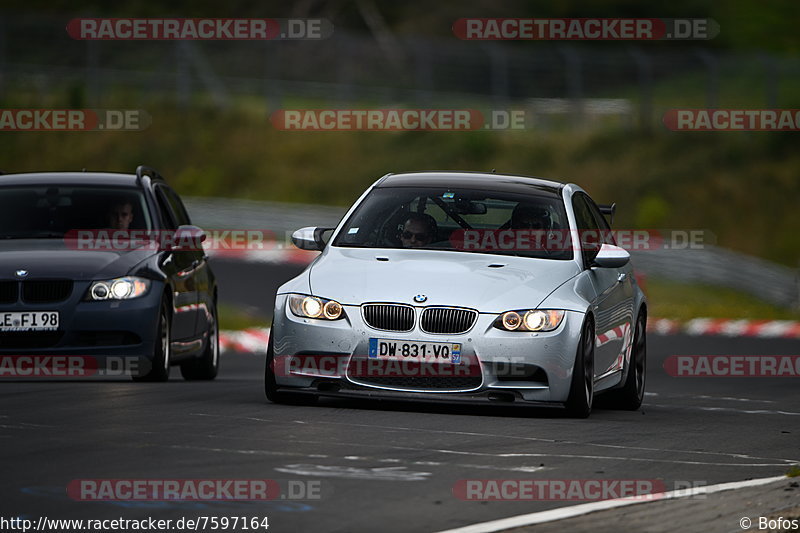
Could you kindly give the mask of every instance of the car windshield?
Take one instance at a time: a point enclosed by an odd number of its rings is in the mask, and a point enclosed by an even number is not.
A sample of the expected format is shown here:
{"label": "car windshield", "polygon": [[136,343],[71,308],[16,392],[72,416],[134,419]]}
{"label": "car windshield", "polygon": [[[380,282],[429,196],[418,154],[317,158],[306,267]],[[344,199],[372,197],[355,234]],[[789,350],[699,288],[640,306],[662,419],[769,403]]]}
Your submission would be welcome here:
{"label": "car windshield", "polygon": [[151,230],[151,222],[143,193],[139,189],[118,187],[42,185],[26,187],[12,186],[0,188],[0,239],[62,238],[70,231],[107,229],[120,230]]}
{"label": "car windshield", "polygon": [[384,187],[373,189],[351,215],[333,243],[333,246],[367,248],[417,248],[567,260],[573,257],[572,247],[569,243],[569,227],[562,198],[558,193],[542,191],[528,194],[456,188],[436,188]]}

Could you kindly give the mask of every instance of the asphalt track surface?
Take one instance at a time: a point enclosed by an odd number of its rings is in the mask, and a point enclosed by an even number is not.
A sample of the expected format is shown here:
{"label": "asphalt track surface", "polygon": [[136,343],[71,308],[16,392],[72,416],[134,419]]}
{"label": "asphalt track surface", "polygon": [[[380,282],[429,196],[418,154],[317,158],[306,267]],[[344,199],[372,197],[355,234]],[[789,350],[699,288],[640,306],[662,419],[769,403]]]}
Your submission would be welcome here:
{"label": "asphalt track surface", "polygon": [[[3,483],[0,492],[0,517],[102,519],[174,519],[208,516],[269,517],[269,531],[435,531],[583,502],[567,501],[463,501],[452,494],[459,480],[489,479],[608,480],[660,480],[667,491],[689,484],[702,485],[781,475],[800,460],[800,400],[796,378],[673,378],[662,369],[664,358],[674,354],[797,355],[798,341],[650,335],[646,402],[638,412],[596,409],[586,421],[563,418],[561,411],[510,406],[447,406],[412,403],[323,400],[315,408],[268,404],[263,395],[264,354],[224,354],[218,379],[211,383],[184,382],[175,368],[168,383],[32,381],[0,383],[0,442]],[[65,490],[72,479],[274,479],[280,484],[283,498],[259,502],[89,502],[72,500]],[[216,262],[222,294],[236,303],[269,309],[273,288],[301,268]],[[288,484],[319,491],[319,498],[291,499]]]}

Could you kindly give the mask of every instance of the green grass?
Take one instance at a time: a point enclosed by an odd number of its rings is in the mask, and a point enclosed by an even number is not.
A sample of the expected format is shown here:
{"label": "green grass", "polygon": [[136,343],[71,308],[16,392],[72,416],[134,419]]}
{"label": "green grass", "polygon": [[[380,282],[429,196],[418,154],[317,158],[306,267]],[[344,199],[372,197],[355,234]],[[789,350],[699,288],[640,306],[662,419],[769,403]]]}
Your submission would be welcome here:
{"label": "green grass", "polygon": [[[704,229],[716,236],[719,245],[797,267],[800,260],[800,210],[796,205],[800,194],[800,153],[797,149],[797,133],[674,133],[659,127],[649,134],[618,129],[587,131],[543,131],[534,128],[521,131],[426,132],[280,132],[270,124],[265,109],[253,100],[237,101],[233,108],[225,112],[200,103],[182,111],[164,100],[122,97],[102,103],[102,107],[146,108],[154,122],[145,132],[39,132],[1,133],[0,158],[5,172],[82,169],[131,172],[139,163],[157,167],[181,194],[313,203],[348,206],[370,183],[387,172],[430,169],[481,170],[526,174],[579,183],[600,203],[617,202],[616,229]],[[8,92],[0,107],[39,107],[72,105],[67,90],[39,102],[34,95]],[[303,107],[303,102],[291,102],[293,107]]]}
{"label": "green grass", "polygon": [[227,304],[218,304],[219,322],[220,329],[227,330],[239,330],[251,328],[269,328],[271,321],[271,317],[255,314],[239,307]]}
{"label": "green grass", "polygon": [[748,294],[727,288],[707,285],[689,284],[648,278],[643,285],[648,298],[649,316],[655,318],[665,318],[684,321],[694,318],[762,319],[769,320],[800,320],[800,311],[787,310],[757,299]]}

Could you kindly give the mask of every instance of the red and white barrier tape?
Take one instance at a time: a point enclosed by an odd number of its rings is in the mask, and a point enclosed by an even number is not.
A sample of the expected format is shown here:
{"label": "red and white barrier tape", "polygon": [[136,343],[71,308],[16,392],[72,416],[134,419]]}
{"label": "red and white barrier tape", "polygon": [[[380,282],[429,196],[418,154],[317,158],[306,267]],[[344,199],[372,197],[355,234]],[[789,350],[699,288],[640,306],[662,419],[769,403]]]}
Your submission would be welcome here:
{"label": "red and white barrier tape", "polygon": [[718,335],[732,337],[785,338],[800,338],[800,322],[785,320],[746,320],[698,318],[682,323],[678,321],[666,319],[648,319],[648,331],[660,334],[670,334],[683,333],[691,335]]}
{"label": "red and white barrier tape", "polygon": [[268,249],[241,249],[207,248],[205,251],[208,256],[223,259],[228,259],[249,262],[267,263],[276,264],[293,264],[304,265],[310,263],[320,253],[313,251],[302,250],[292,247],[283,248],[277,247],[272,247]]}
{"label": "red and white barrier tape", "polygon": [[[667,319],[650,318],[648,322],[647,332],[666,335],[682,333],[696,336],[705,335],[716,335],[732,337],[780,338],[800,339],[800,322],[780,320],[743,320],[698,318],[683,322]],[[259,354],[265,354],[270,328],[251,328],[243,330],[222,330],[219,335],[220,351],[249,352]],[[624,332],[620,329],[598,336],[599,341],[603,343],[615,338],[623,336]]]}
{"label": "red and white barrier tape", "polygon": [[249,352],[257,354],[265,354],[269,335],[269,328],[253,328],[242,330],[222,330],[219,334],[219,346],[221,352],[231,351],[236,352]]}

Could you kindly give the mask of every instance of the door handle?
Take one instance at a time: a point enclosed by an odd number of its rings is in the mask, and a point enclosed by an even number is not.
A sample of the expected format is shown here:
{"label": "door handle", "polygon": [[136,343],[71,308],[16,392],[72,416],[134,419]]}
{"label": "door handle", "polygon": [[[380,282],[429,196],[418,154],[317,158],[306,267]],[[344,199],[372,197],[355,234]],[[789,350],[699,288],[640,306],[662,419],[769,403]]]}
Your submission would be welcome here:
{"label": "door handle", "polygon": [[617,278],[617,282],[621,283],[625,281],[627,277],[627,273],[622,272],[624,273],[619,273]]}

